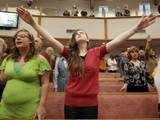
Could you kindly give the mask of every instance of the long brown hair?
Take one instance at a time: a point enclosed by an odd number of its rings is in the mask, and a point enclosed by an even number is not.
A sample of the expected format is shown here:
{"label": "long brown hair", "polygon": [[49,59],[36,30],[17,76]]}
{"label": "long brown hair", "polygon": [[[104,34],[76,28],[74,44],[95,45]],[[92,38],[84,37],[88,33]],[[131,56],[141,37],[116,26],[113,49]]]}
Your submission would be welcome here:
{"label": "long brown hair", "polygon": [[14,44],[13,49],[10,56],[13,57],[11,58],[17,60],[20,55],[19,51],[15,44],[15,41],[19,32],[24,32],[28,34],[30,40],[31,40],[29,53],[27,54],[26,59],[27,60],[28,60],[34,56],[36,54],[35,49],[35,44],[33,35],[27,30],[26,29],[22,29],[18,31],[15,35],[13,39]]}
{"label": "long brown hair", "polygon": [[[70,73],[74,74],[72,73],[78,74],[82,74],[84,70],[83,64],[83,60],[79,55],[79,50],[78,45],[76,41],[76,36],[78,31],[82,31],[80,30],[76,30],[72,35],[69,46],[70,50],[70,53],[68,61],[68,66]],[[87,48],[88,50],[89,48],[89,43],[88,41]],[[86,33],[87,39],[88,37]]]}

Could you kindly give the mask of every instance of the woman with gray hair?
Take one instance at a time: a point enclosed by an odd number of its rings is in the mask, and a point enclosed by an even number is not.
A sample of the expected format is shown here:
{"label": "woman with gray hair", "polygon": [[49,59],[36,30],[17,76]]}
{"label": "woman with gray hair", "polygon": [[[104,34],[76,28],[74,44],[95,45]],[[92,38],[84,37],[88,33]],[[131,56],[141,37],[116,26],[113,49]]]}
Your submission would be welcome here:
{"label": "woman with gray hair", "polygon": [[6,54],[4,53],[7,49],[7,45],[4,40],[5,39],[0,38],[0,59],[1,61]]}
{"label": "woman with gray hair", "polygon": [[[5,50],[6,52],[7,46],[7,45],[4,40],[5,39],[0,38],[0,63],[1,63],[6,55]],[[1,99],[4,87],[5,87],[5,82],[0,81],[0,102],[1,100]]]}

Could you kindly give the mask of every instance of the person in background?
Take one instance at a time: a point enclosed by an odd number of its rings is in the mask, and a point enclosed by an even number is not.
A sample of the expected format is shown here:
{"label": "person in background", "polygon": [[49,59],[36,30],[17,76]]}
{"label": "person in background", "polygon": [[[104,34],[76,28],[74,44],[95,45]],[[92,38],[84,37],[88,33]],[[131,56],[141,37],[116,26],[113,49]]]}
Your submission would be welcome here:
{"label": "person in background", "polygon": [[115,49],[122,43],[137,32],[138,31],[143,29],[149,26],[153,23],[154,23],[156,17],[151,15],[146,17],[143,17],[137,24],[127,31],[123,33],[111,41],[103,45],[89,49],[89,38],[86,32],[79,30],[75,31],[72,35],[69,47],[70,48],[66,47],[57,40],[51,35],[47,32],[39,25],[37,24],[30,13],[25,9],[21,7],[17,7],[17,11],[19,15],[24,21],[32,26],[39,33],[47,40],[58,49],[59,53],[66,58],[68,63],[69,77],[65,92],[65,100],[64,113],[65,119],[97,119],[98,117],[98,100],[99,86],[98,81],[99,77],[99,64],[101,59],[108,53],[114,50]]}
{"label": "person in background", "polygon": [[49,75],[50,89],[53,89],[53,86],[54,82],[53,84],[54,74],[55,60],[56,57],[55,56],[54,51],[52,47],[47,47],[45,50],[40,53],[40,55],[42,55],[49,63],[51,67],[51,71],[49,71]]}
{"label": "person in background", "polygon": [[7,49],[7,45],[5,41],[3,40],[5,39],[0,38],[0,64],[2,62],[4,58],[7,54],[5,53]]}
{"label": "person in background", "polygon": [[123,16],[130,16],[130,11],[127,4],[125,4],[123,10],[122,9],[123,13],[122,11]]}
{"label": "person in background", "polygon": [[63,12],[63,16],[70,16],[70,11],[66,10]]}
{"label": "person in background", "polygon": [[154,83],[157,90],[158,96],[158,114],[160,119],[160,59],[159,57],[158,62],[156,68],[155,67],[154,71],[152,75],[154,78]]}
{"label": "person in background", "polygon": [[0,120],[27,120],[34,119],[36,112],[39,119],[44,119],[45,117],[45,108],[44,106],[46,99],[48,91],[49,76],[48,72],[50,69],[50,67],[47,61],[40,56],[36,54],[35,47],[34,39],[32,34],[28,31],[26,29],[22,29],[17,32],[14,37],[14,48],[11,53],[11,54],[6,57],[3,61],[0,67],[1,72],[0,75],[0,79],[1,81],[6,80],[6,84],[5,88],[3,92],[2,99],[0,105]]}
{"label": "person in background", "polygon": [[99,70],[101,72],[106,72],[107,68],[107,62],[104,56],[100,61]]}
{"label": "person in background", "polygon": [[150,75],[152,75],[154,70],[157,65],[158,61],[157,59],[156,52],[152,49],[151,44],[152,38],[151,40],[150,34],[147,38],[147,42],[145,48],[145,61],[147,66],[147,70]]}
{"label": "person in background", "polygon": [[137,58],[139,58],[139,51],[137,47],[133,46],[134,47],[131,47],[128,53],[129,62],[125,64],[124,68],[125,74],[125,79],[124,83],[125,83],[123,87],[122,86],[121,90],[126,90],[128,92],[147,92],[149,91],[147,77],[148,73],[147,72],[146,65],[144,61],[141,61]]}
{"label": "person in background", "polygon": [[78,10],[78,6],[77,5],[73,5],[72,15],[74,16],[78,16],[79,12]]}
{"label": "person in background", "polygon": [[[3,60],[7,55],[5,52],[7,49],[7,45],[4,40],[5,39],[0,38],[0,64],[1,64]],[[5,86],[5,82],[1,81],[0,82],[0,102],[1,100],[2,94]]]}
{"label": "person in background", "polygon": [[153,72],[155,68],[156,67],[158,62],[155,51],[151,48],[151,43],[152,39],[151,39],[150,35],[148,35],[145,47],[145,59],[144,60],[146,64],[147,74],[148,74],[147,77],[147,81],[153,86],[151,87],[155,87],[154,82]]}
{"label": "person in background", "polygon": [[116,60],[114,55],[111,54],[107,61],[108,67],[108,72],[113,73],[117,72],[118,69]]}
{"label": "person in background", "polygon": [[115,15],[116,17],[120,17],[123,16],[121,8],[118,6],[115,11]]}
{"label": "person in background", "polygon": [[85,9],[81,11],[81,16],[83,17],[87,17],[87,13],[88,14],[86,10]]}
{"label": "person in background", "polygon": [[68,75],[68,66],[67,61],[64,57],[60,55],[60,57],[59,55],[56,59],[55,65],[55,69],[53,70],[55,70],[55,74],[54,85],[55,91],[60,92],[64,92],[65,91],[66,83],[67,85]]}
{"label": "person in background", "polygon": [[145,51],[143,46],[140,46],[139,49],[139,59],[140,61],[144,61],[145,63]]}
{"label": "person in background", "polygon": [[55,60],[54,51],[52,47],[47,47],[44,52],[43,50],[40,54],[47,59],[47,60],[53,69],[55,65]]}
{"label": "person in background", "polygon": [[120,55],[119,54],[116,58],[119,74],[120,72],[122,78],[123,77],[125,76],[124,67],[125,64],[128,63],[128,49],[126,49],[126,50],[121,52]]}
{"label": "person in background", "polygon": [[42,51],[43,42],[41,38],[42,37],[35,37],[35,48],[37,53],[40,54]]}
{"label": "person in background", "polygon": [[55,60],[54,51],[52,47],[48,47],[44,50],[42,50],[43,42],[41,37],[36,37],[35,40],[35,45],[36,53],[42,55],[49,63],[52,67],[53,68],[54,68]]}

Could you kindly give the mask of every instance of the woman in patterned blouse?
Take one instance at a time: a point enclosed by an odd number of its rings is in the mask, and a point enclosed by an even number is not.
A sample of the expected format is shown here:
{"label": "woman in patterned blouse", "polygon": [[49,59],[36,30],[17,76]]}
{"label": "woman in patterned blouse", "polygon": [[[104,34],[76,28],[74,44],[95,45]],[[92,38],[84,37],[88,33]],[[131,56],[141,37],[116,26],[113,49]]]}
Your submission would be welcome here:
{"label": "woman in patterned blouse", "polygon": [[121,90],[126,90],[128,92],[147,92],[149,91],[148,87],[147,78],[147,73],[146,66],[144,62],[139,60],[138,57],[139,59],[139,52],[138,47],[137,49],[134,45],[133,47],[131,47],[128,53],[129,57],[129,62],[125,64],[124,70],[125,72],[125,83],[123,87],[122,86]]}

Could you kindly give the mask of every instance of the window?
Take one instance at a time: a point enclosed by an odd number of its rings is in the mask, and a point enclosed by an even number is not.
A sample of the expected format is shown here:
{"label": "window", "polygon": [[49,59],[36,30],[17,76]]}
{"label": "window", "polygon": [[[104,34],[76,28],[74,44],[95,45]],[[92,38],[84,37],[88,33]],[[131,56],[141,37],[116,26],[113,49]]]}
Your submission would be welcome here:
{"label": "window", "polygon": [[106,17],[108,12],[108,6],[99,6],[99,11],[98,16],[101,17]]}
{"label": "window", "polygon": [[146,1],[143,1],[143,2],[139,4],[139,11],[140,15],[148,15],[152,12],[151,11],[150,3]]}

